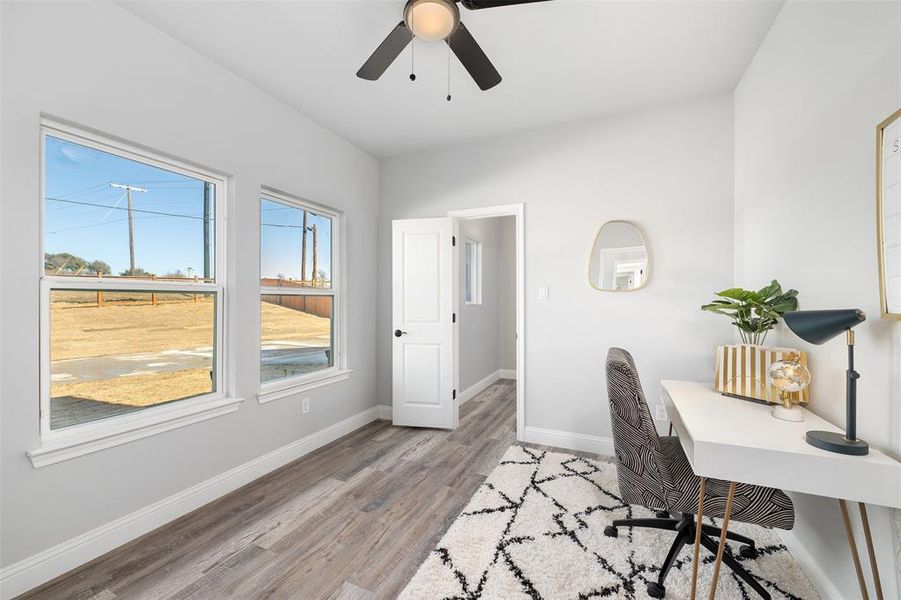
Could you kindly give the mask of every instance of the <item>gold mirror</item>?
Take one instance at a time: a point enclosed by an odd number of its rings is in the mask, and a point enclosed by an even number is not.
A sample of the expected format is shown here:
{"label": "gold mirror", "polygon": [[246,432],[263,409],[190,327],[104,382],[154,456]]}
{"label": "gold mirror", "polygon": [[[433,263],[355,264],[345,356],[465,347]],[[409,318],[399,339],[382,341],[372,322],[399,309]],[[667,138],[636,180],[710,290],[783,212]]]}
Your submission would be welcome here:
{"label": "gold mirror", "polygon": [[647,284],[650,273],[650,252],[645,236],[636,224],[626,221],[609,221],[602,226],[598,232],[591,253],[589,264],[589,281],[594,288],[603,291],[631,291],[639,289]]}
{"label": "gold mirror", "polygon": [[901,109],[882,122],[877,128],[877,232],[881,301],[881,310],[883,318],[901,319]]}

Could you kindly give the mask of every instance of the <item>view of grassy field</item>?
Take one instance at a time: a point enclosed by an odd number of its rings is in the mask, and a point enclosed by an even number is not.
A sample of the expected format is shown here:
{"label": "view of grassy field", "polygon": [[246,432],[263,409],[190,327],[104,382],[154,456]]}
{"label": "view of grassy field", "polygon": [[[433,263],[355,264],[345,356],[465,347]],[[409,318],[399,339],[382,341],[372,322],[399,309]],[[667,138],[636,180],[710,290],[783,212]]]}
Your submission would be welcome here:
{"label": "view of grassy field", "polygon": [[[51,307],[51,396],[138,407],[142,407],[211,392],[212,382],[215,306],[212,296],[198,295],[195,303],[192,294],[157,294],[154,306],[149,293],[131,293],[117,297],[114,293],[107,293],[102,306],[98,306],[96,292],[53,292]],[[264,301],[261,305],[261,314],[264,325],[262,336],[265,341],[287,340],[301,343],[305,340],[327,340],[331,329],[330,319]]]}

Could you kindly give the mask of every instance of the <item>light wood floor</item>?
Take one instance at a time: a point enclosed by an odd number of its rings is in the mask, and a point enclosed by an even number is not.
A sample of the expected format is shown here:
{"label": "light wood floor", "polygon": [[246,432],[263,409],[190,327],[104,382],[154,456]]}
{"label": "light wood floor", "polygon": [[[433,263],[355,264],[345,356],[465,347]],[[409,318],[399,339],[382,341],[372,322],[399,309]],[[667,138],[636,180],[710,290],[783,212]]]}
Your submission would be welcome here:
{"label": "light wood floor", "polygon": [[515,381],[500,381],[461,407],[460,426],[455,432],[394,427],[384,420],[372,423],[200,509],[103,556],[25,595],[29,598],[159,599],[164,598],[269,598],[367,600],[374,598],[395,598],[508,447],[515,442]]}

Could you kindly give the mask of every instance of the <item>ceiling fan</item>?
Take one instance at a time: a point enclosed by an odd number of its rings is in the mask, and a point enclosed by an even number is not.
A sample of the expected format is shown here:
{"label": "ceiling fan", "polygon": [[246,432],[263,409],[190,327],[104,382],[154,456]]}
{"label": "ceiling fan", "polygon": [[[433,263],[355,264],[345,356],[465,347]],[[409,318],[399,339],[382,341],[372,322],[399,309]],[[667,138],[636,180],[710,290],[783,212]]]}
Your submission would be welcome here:
{"label": "ceiling fan", "polygon": [[[435,42],[444,40],[482,90],[488,90],[501,82],[501,76],[460,19],[460,12],[456,4],[460,2],[466,9],[475,10],[543,1],[547,0],[407,0],[403,14],[403,20],[399,22],[358,71],[356,76],[369,80],[377,80],[412,40],[414,36],[424,41]],[[415,75],[411,74],[411,79],[415,80]]]}

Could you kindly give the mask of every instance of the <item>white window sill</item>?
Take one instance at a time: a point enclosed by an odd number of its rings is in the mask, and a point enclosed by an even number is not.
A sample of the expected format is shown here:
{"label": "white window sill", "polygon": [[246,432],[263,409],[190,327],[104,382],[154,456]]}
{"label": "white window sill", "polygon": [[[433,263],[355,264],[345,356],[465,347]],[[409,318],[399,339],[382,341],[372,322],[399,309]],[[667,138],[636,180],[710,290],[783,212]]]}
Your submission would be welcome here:
{"label": "white window sill", "polygon": [[73,431],[62,430],[43,437],[39,448],[27,452],[34,468],[40,468],[184,426],[234,412],[238,409],[244,398],[213,397],[182,401],[169,406],[148,409],[131,415],[110,419],[110,422],[101,422],[86,424]]}
{"label": "white window sill", "polygon": [[286,397],[348,379],[353,371],[349,369],[339,369],[333,368],[320,372],[302,376],[283,381],[270,382],[262,385],[258,398],[259,405]]}

